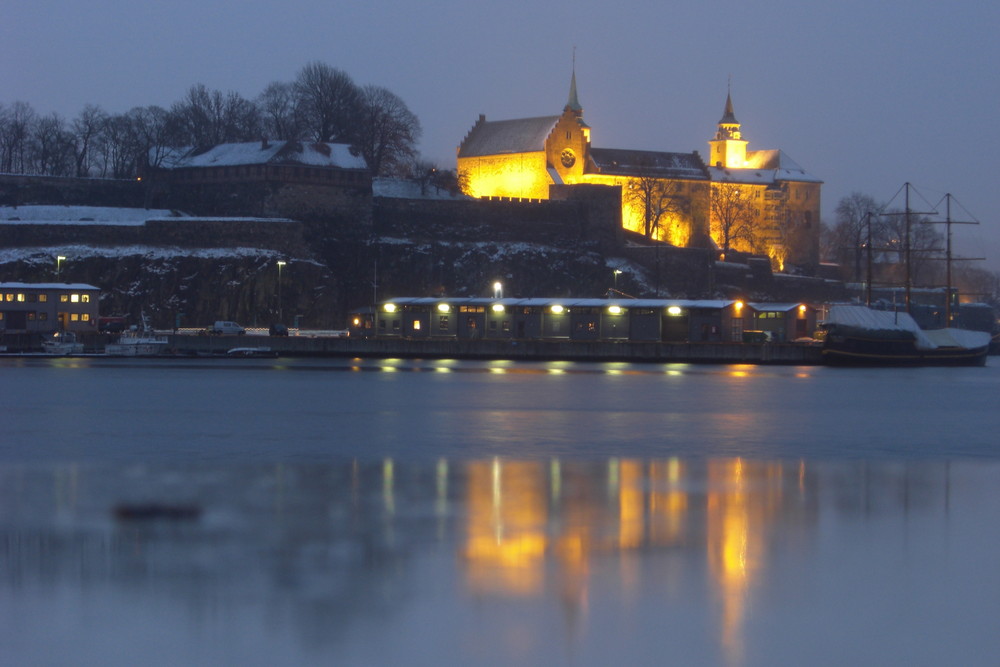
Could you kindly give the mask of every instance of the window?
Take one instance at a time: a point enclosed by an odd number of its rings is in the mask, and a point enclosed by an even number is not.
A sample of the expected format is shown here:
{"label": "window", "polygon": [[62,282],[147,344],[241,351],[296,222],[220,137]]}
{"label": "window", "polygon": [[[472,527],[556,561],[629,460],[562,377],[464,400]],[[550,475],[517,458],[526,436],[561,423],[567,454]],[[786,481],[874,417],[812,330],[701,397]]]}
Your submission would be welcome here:
{"label": "window", "polygon": [[84,322],[88,322],[90,321],[90,317],[88,313],[84,313],[80,315],[80,320]]}
{"label": "window", "polygon": [[26,297],[24,293],[18,293],[16,297],[17,302],[21,302],[22,303],[26,301]]}
{"label": "window", "polygon": [[83,303],[89,303],[90,301],[90,295],[88,294],[82,294],[80,300]]}
{"label": "window", "polygon": [[69,295],[65,294],[60,294],[59,298],[60,302],[65,303],[69,301]]}
{"label": "window", "polygon": [[71,314],[70,315],[70,321],[74,322],[79,321],[79,314],[77,313],[73,313]]}
{"label": "window", "polygon": [[503,321],[502,324],[502,331],[506,333],[510,333],[510,322],[508,321]]}
{"label": "window", "polygon": [[47,321],[48,317],[48,313],[46,312],[40,312],[39,311],[38,316],[39,321]]}
{"label": "window", "polygon": [[43,303],[47,302],[48,298],[47,299],[48,295],[44,294],[39,294],[38,297],[38,302]]}
{"label": "window", "polygon": [[33,303],[37,302],[38,298],[39,297],[35,294],[28,294],[27,296],[27,300],[29,303]]}
{"label": "window", "polygon": [[80,295],[78,294],[71,294],[70,296],[70,300],[72,303],[76,303],[80,302]]}
{"label": "window", "polygon": [[[32,311],[27,313],[27,320],[30,321],[34,321],[36,318],[36,313]],[[0,313],[0,317],[2,317],[2,313]]]}
{"label": "window", "polygon": [[441,315],[439,318],[439,331],[447,331],[449,328],[449,316],[445,315]]}
{"label": "window", "polygon": [[5,296],[5,300],[9,302],[14,301],[14,296],[16,296],[12,293],[7,293]]}

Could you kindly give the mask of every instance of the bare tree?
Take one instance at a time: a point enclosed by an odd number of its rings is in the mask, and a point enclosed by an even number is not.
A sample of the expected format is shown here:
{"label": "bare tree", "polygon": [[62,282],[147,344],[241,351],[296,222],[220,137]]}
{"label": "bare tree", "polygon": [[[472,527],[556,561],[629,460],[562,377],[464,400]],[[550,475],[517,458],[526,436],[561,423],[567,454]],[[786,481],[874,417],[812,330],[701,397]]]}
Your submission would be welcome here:
{"label": "bare tree", "polygon": [[263,137],[279,140],[299,140],[302,134],[296,106],[296,99],[295,88],[293,84],[282,82],[273,82],[267,86],[256,102],[261,120],[261,126]]}
{"label": "bare tree", "polygon": [[65,123],[61,117],[54,113],[39,119],[35,126],[31,139],[31,145],[34,158],[34,173],[45,175],[60,176],[65,176],[73,174],[74,152],[74,144],[73,137],[66,127]]}
{"label": "bare tree", "polygon": [[351,79],[345,72],[320,62],[314,62],[305,66],[299,73],[294,84],[297,106],[304,130],[312,140],[319,142],[333,142],[350,143],[353,137],[353,130],[357,120],[359,108],[359,91]]}
{"label": "bare tree", "polygon": [[24,102],[16,102],[8,109],[0,108],[0,172],[13,173],[27,173],[30,169],[30,141],[37,119],[37,115],[31,106]]}
{"label": "bare tree", "polygon": [[881,249],[881,256],[886,259],[892,258],[890,267],[886,267],[890,279],[905,285],[906,263],[910,262],[908,273],[911,283],[927,285],[940,284],[940,262],[936,261],[944,251],[944,237],[926,216],[911,213],[908,217],[903,210],[884,211],[883,220],[879,227],[880,235],[872,241],[876,249]]}
{"label": "bare tree", "polygon": [[680,196],[680,185],[677,181],[665,178],[661,175],[654,172],[653,165],[647,160],[640,158],[637,175],[631,179],[623,192],[623,199],[642,215],[643,235],[651,239],[661,239],[670,235],[670,229],[661,230],[664,221],[684,210],[685,203]]}
{"label": "bare tree", "polygon": [[868,235],[869,213],[873,214],[869,223],[873,225],[872,234],[873,240],[882,236],[881,219],[876,215],[883,207],[870,196],[859,192],[855,192],[841,199],[836,209],[836,222],[832,231],[835,258],[843,264],[849,261],[853,268],[852,276],[855,282],[861,281],[863,276],[863,263],[865,256]]}
{"label": "bare tree", "polygon": [[168,140],[168,112],[159,106],[149,106],[147,107],[136,107],[129,111],[126,117],[128,121],[128,150],[133,156],[133,163],[137,171],[142,165],[159,166],[170,149],[170,144]]}
{"label": "bare tree", "polygon": [[723,257],[727,256],[733,247],[742,246],[745,250],[754,251],[758,249],[758,211],[752,200],[750,191],[746,187],[730,182],[712,183],[711,202],[711,223],[714,236],[722,247]]}
{"label": "bare tree", "polygon": [[185,98],[171,107],[169,120],[172,143],[178,145],[208,146],[223,143],[257,140],[260,133],[260,122],[256,106],[235,92],[225,94],[217,90],[210,90],[201,83],[190,88]]}
{"label": "bare tree", "polygon": [[74,139],[75,175],[79,177],[91,176],[91,168],[94,161],[93,146],[98,140],[108,120],[108,115],[99,107],[92,105],[87,105],[77,118],[72,122],[72,130]]}
{"label": "bare tree", "polygon": [[420,122],[400,97],[382,87],[368,85],[361,89],[358,121],[355,127],[353,144],[365,159],[372,174],[377,176],[382,175],[401,174],[416,152],[415,145],[421,133]]}

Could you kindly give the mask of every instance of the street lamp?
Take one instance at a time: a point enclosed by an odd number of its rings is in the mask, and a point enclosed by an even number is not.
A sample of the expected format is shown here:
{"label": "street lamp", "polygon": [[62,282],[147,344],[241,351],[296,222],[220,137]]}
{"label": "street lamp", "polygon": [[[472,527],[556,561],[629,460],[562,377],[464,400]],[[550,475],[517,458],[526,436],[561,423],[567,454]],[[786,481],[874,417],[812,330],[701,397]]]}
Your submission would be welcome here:
{"label": "street lamp", "polygon": [[58,282],[60,275],[61,262],[67,259],[65,258],[67,257],[59,255],[56,259],[57,260],[56,271],[56,277]]}
{"label": "street lamp", "polygon": [[619,269],[614,269],[613,273],[614,279],[613,277],[614,283],[614,289],[617,293],[617,283],[618,275],[619,275],[624,272],[623,271]]}
{"label": "street lamp", "polygon": [[282,269],[286,264],[286,262],[281,260],[277,260],[278,278],[278,283],[277,287],[278,295],[278,300],[279,322],[282,322],[282,288],[281,279]]}
{"label": "street lamp", "polygon": [[493,284],[494,298],[498,299],[502,298],[502,284],[498,281]]}

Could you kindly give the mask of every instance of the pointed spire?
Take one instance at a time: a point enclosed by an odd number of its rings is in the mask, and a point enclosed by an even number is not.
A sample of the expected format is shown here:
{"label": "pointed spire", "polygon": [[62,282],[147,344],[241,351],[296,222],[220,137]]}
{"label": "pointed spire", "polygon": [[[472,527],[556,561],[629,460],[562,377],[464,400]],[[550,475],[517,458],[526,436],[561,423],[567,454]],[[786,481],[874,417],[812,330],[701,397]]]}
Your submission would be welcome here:
{"label": "pointed spire", "polygon": [[581,115],[583,109],[578,98],[575,74],[575,47],[574,45],[573,56],[573,64],[571,82],[568,101],[563,111],[571,111]]}
{"label": "pointed spire", "polygon": [[734,114],[733,104],[731,98],[731,94],[727,89],[727,98],[724,111],[724,114],[722,118],[719,122],[719,124],[739,124]]}

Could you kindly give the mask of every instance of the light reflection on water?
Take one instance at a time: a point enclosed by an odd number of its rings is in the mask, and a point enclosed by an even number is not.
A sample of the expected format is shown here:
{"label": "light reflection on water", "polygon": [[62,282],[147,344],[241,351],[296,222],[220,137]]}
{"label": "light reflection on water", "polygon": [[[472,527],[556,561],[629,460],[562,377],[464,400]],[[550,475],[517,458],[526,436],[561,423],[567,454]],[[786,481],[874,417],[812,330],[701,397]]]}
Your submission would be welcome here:
{"label": "light reflection on water", "polygon": [[[0,447],[0,648],[14,663],[189,664],[663,664],[771,665],[776,664],[991,664],[1000,649],[1000,574],[994,562],[1000,543],[998,368],[855,370],[795,367],[479,362],[447,360],[114,360],[88,359],[0,359],[0,383],[7,409]],[[205,511],[197,521],[115,521],[115,505],[150,502],[197,505]]]}
{"label": "light reflection on water", "polygon": [[[411,465],[397,462],[209,467],[2,466],[0,479],[0,643],[27,658],[51,632],[64,638],[65,653],[50,645],[37,654],[57,661],[90,657],[114,665],[106,643],[140,618],[193,656],[250,659],[250,664],[354,656],[347,664],[512,664],[606,664],[612,659],[650,665],[668,645],[683,646],[686,664],[985,664],[1000,640],[969,616],[995,619],[1000,611],[1000,579],[991,558],[1000,544],[994,488],[1000,480],[1000,466],[940,462],[892,463],[612,458],[602,462],[488,459]],[[205,513],[196,521],[114,521],[111,510],[117,503],[197,503]],[[835,653],[831,636],[862,631],[850,613],[870,607],[893,610]],[[262,640],[271,648],[257,656],[238,656],[239,648]],[[174,662],[152,654],[145,662]],[[796,640],[784,623],[809,640]],[[211,617],[212,633],[200,628]]]}

